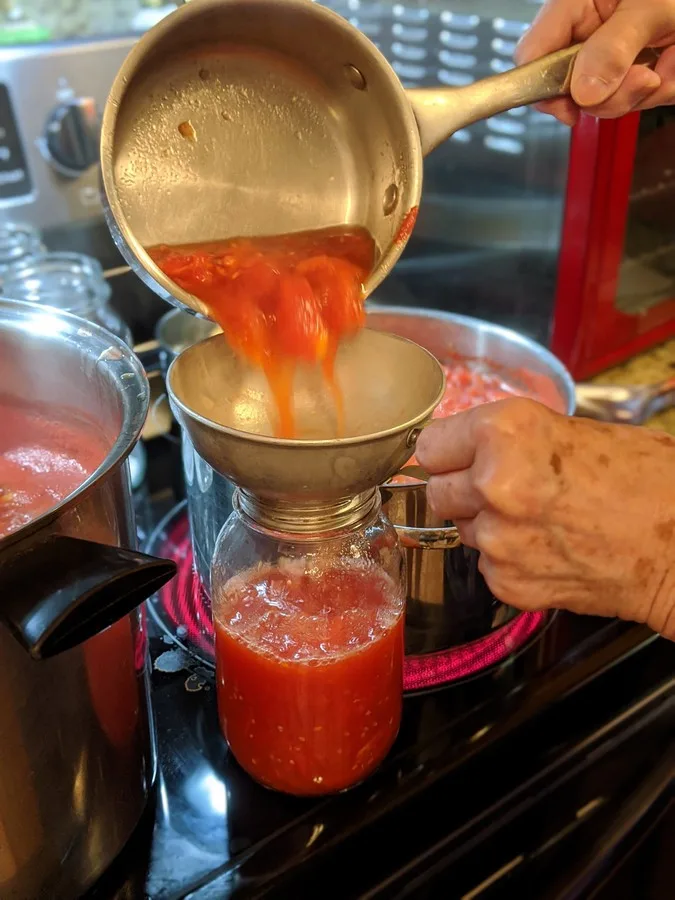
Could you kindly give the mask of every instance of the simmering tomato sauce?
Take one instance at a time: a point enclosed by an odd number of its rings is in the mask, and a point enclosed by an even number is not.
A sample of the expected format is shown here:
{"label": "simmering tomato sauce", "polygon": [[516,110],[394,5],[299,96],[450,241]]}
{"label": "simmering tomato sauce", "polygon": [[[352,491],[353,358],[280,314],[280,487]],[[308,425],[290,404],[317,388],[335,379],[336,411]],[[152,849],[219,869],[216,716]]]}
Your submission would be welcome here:
{"label": "simmering tomato sauce", "polygon": [[433,414],[434,418],[443,418],[453,414],[482,404],[529,393],[525,388],[518,389],[510,384],[500,375],[480,368],[473,362],[457,362],[442,365],[446,380],[446,388],[442,399]]}
{"label": "simmering tomato sauce", "polygon": [[79,487],[104,459],[106,452],[104,441],[95,430],[75,421],[65,413],[61,417],[53,411],[47,414],[37,407],[33,408],[0,399],[0,538],[15,531],[46,512]]}
{"label": "simmering tomato sauce", "polygon": [[[0,537],[16,531],[49,510],[78,488],[102,464],[107,452],[107,443],[94,424],[78,419],[66,409],[44,411],[37,406],[33,407],[0,401]],[[83,657],[93,706],[103,732],[119,751],[132,751],[136,738],[136,726],[140,713],[141,695],[134,662],[135,631],[130,617],[126,616],[83,644]],[[84,537],[102,543],[114,541],[116,533],[104,523],[91,522]]]}
{"label": "simmering tomato sauce", "polygon": [[[482,404],[516,396],[530,396],[531,392],[524,388],[517,389],[498,374],[487,371],[468,361],[457,361],[450,364],[442,364],[446,380],[446,387],[443,397],[433,413],[433,418],[443,418]],[[397,476],[391,480],[395,483],[402,483],[411,480],[403,476]],[[416,459],[414,455],[407,464],[416,464]]]}
{"label": "simmering tomato sauce", "polygon": [[335,399],[339,420],[342,404],[333,376],[333,364],[339,341],[359,331],[365,321],[363,284],[373,267],[376,245],[365,229],[341,227],[269,237],[243,238],[179,246],[160,245],[148,249],[149,254],[163,272],[178,285],[205,303],[232,347],[251,363],[264,369],[277,405],[279,422],[278,436],[294,437],[292,394],[294,368],[300,362],[322,365]]}
{"label": "simmering tomato sauce", "polygon": [[258,568],[233,578],[214,600],[218,704],[221,727],[236,759],[252,776],[266,786],[295,795],[317,795],[338,791],[360,782],[378,766],[394,742],[401,721],[404,599],[385,573],[375,567],[347,565],[326,570],[315,576],[271,567]]}

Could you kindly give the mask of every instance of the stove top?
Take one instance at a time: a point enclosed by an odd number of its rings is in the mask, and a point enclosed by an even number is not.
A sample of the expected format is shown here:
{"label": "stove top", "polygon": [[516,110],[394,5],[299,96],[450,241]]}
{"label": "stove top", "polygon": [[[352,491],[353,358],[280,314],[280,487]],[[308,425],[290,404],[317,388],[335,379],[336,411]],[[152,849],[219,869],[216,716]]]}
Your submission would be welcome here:
{"label": "stove top", "polygon": [[[153,688],[160,765],[155,804],[117,864],[93,891],[89,900],[237,900],[241,898],[364,898],[445,897],[454,900],[518,896],[545,900],[589,896],[576,890],[624,852],[627,838],[666,821],[675,764],[675,647],[636,626],[558,614],[523,652],[460,684],[406,696],[402,729],[391,756],[374,776],[355,790],[320,801],[295,800],[255,785],[230,756],[218,728],[211,671],[160,632],[152,636]],[[665,899],[670,893],[635,893],[640,900]]]}
{"label": "stove top", "polygon": [[[415,657],[408,657],[408,679],[401,732],[387,760],[373,776],[354,790],[323,800],[299,800],[271,792],[254,783],[231,758],[219,729],[208,640],[200,649],[190,642],[184,613],[158,597],[149,606],[150,655],[159,765],[155,797],[130,844],[86,900],[306,900],[383,900],[409,898],[457,900],[581,900],[670,900],[675,879],[675,806],[672,801],[675,769],[675,646],[639,626],[558,613],[523,635],[515,630],[494,655],[428,654],[446,665],[421,684],[415,681]],[[168,442],[149,442],[148,490],[157,539],[173,538],[173,553],[183,554],[183,601],[193,598],[186,525],[176,504]],[[527,631],[533,620],[517,616],[510,624]],[[456,661],[472,657],[471,676]],[[451,684],[423,689],[452,675]]]}

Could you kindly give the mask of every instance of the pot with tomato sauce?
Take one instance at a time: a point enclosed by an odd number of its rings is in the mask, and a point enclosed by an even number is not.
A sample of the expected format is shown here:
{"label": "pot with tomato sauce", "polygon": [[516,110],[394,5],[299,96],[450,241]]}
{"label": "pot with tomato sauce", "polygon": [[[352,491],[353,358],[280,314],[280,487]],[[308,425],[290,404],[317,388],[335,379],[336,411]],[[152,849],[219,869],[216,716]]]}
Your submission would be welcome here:
{"label": "pot with tomato sauce", "polygon": [[138,824],[154,781],[156,765],[148,699],[145,631],[137,606],[173,575],[174,564],[137,553],[127,458],[137,440],[147,412],[149,386],[138,360],[121,340],[82,319],[41,306],[4,299],[0,303],[0,660],[0,895],[4,900],[80,896],[113,860]]}
{"label": "pot with tomato sauce", "polygon": [[[499,602],[490,591],[478,568],[479,552],[462,545],[453,523],[439,520],[427,505],[424,482],[399,475],[382,487],[384,508],[400,537],[407,563],[406,650],[412,653],[428,652],[471,642],[500,628],[517,615],[517,611]],[[480,404],[515,396],[531,397],[562,413],[573,414],[575,406],[574,382],[564,366],[545,348],[517,332],[477,319],[434,310],[379,306],[372,303],[367,314],[367,327],[397,334],[414,341],[433,353],[443,366],[446,377],[446,393],[434,412],[434,418],[444,417]]]}

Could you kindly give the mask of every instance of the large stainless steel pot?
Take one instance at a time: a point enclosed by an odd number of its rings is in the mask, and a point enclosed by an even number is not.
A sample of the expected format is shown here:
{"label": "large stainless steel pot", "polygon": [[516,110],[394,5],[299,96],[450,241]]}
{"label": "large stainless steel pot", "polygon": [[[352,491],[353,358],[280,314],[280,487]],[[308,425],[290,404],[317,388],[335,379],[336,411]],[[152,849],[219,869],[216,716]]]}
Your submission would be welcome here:
{"label": "large stainless steel pot", "polygon": [[145,636],[137,606],[175,573],[174,564],[135,552],[135,535],[126,459],[138,437],[148,409],[148,385],[141,366],[128,347],[105,331],[69,314],[10,300],[0,300],[0,382],[3,401],[61,409],[94,423],[107,446],[106,458],[81,487],[32,523],[0,540],[0,896],[5,900],[78,897],[103,872],[127,841],[143,812],[155,775],[154,739],[149,715]]}
{"label": "large stainless steel pot", "polygon": [[[438,649],[430,640],[440,640],[442,646],[458,645],[484,636],[512,619],[518,612],[499,603],[489,590],[478,568],[479,553],[462,545],[453,523],[438,519],[427,504],[424,484],[394,484],[382,488],[385,512],[396,527],[407,557],[408,594],[407,618],[409,650],[420,652]],[[481,320],[434,310],[372,306],[368,313],[368,327],[395,333],[414,341],[428,349],[443,363],[458,357],[469,360],[487,361],[515,385],[519,384],[542,402],[562,413],[573,414],[575,407],[575,385],[565,367],[544,347],[513,331]]]}

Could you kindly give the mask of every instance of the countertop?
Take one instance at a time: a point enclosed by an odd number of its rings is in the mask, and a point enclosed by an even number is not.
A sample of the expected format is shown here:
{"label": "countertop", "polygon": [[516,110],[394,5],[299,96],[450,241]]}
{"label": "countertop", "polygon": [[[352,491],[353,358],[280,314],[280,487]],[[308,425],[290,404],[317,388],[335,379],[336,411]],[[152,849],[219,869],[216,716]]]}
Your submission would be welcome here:
{"label": "countertop", "polygon": [[[675,339],[669,341],[633,358],[626,363],[606,371],[591,380],[594,384],[647,385],[662,382],[675,376]],[[675,406],[652,418],[647,425],[675,435]]]}

